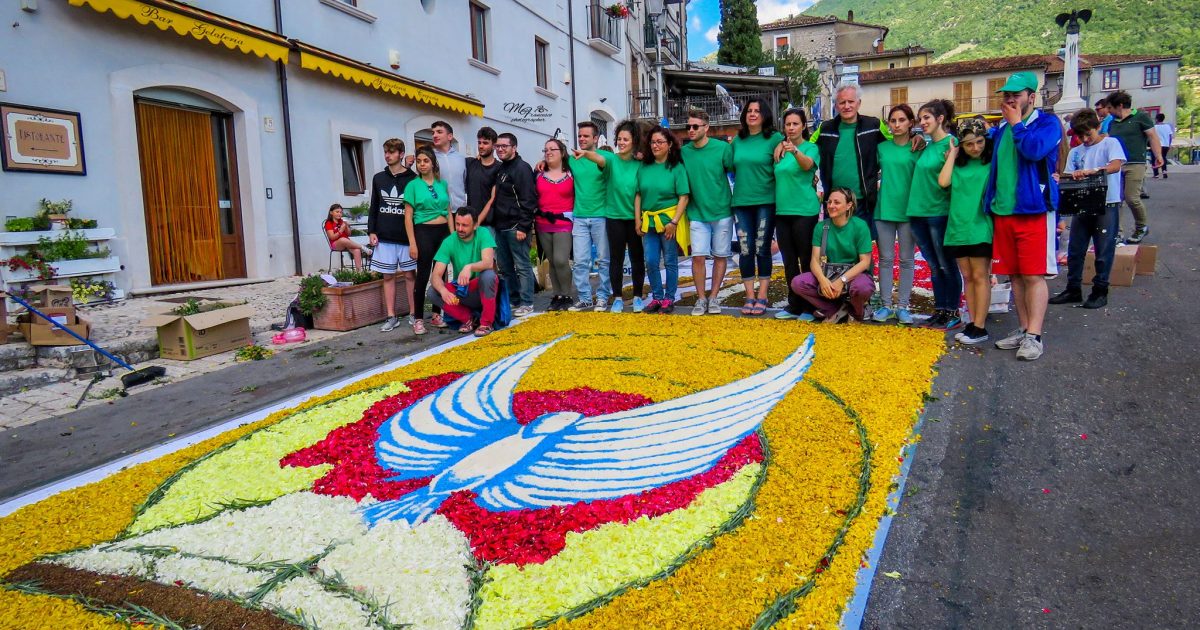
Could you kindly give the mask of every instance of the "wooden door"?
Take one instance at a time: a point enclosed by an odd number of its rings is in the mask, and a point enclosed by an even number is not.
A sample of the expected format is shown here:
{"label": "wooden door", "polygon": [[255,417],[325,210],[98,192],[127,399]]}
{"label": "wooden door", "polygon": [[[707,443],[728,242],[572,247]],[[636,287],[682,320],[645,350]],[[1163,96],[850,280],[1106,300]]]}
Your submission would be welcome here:
{"label": "wooden door", "polygon": [[218,198],[218,213],[221,233],[222,278],[246,278],[245,249],[242,228],[240,202],[232,118],[227,114],[213,113],[212,119],[215,156],[214,160]]}
{"label": "wooden door", "polygon": [[[240,217],[234,222],[235,181],[230,177],[229,159],[219,160],[221,154],[232,156],[227,127],[214,124],[214,113],[139,100],[136,104],[138,139],[151,282],[155,285],[195,282],[244,276],[244,260],[240,243]],[[231,235],[238,240],[239,253],[227,264],[224,250]],[[221,205],[230,205],[230,225],[223,230]],[[220,165],[224,178],[217,177]]]}

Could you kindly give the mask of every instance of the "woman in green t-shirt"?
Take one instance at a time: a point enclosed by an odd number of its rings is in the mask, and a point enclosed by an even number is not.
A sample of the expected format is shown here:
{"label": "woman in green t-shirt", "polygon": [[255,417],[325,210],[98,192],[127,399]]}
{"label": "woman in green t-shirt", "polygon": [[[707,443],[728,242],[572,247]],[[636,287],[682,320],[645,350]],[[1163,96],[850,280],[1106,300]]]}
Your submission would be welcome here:
{"label": "woman in green t-shirt", "polygon": [[[635,155],[641,141],[636,121],[625,120],[616,127],[616,159],[603,166],[606,175],[607,197],[605,228],[609,247],[609,280],[613,298],[612,312],[620,312],[626,307],[622,295],[624,276],[624,261],[627,255],[630,261],[633,296],[632,303],[632,312],[642,312],[644,305],[643,299],[646,273],[642,240],[636,229],[634,210],[634,198],[636,193],[637,179],[642,163]],[[601,161],[606,158],[593,152]]]}
{"label": "woman in green t-shirt", "polygon": [[[669,130],[655,126],[647,136],[647,142],[643,150],[643,163],[637,178],[637,190],[634,201],[635,223],[638,234],[642,236],[645,259],[652,295],[642,312],[649,313],[673,313],[678,281],[678,252],[681,247],[686,253],[689,230],[686,220],[686,212],[690,191],[688,178],[682,163],[679,142]],[[665,262],[666,282],[664,287],[659,271],[660,262]]]}
{"label": "woman in green t-shirt", "polygon": [[962,324],[958,315],[962,286],[959,271],[954,261],[943,250],[950,204],[950,192],[938,184],[938,177],[945,162],[947,152],[955,139],[950,133],[950,124],[954,117],[954,105],[946,100],[934,100],[922,106],[918,112],[918,121],[931,140],[921,152],[914,168],[907,210],[911,231],[920,250],[930,269],[936,310],[925,325],[940,330],[952,329]]}
{"label": "woman in green t-shirt", "polygon": [[[732,148],[735,180],[732,201],[739,247],[739,268],[745,288],[746,301],[741,311],[743,315],[762,315],[768,305],[767,294],[772,268],[771,240],[774,234],[775,216],[774,149],[784,139],[775,129],[775,122],[769,105],[763,98],[753,98],[745,105],[741,114],[739,131],[732,142]],[[754,286],[756,278],[758,282],[757,293]]]}
{"label": "woman in green t-shirt", "polygon": [[812,252],[809,271],[794,278],[790,287],[814,307],[825,322],[838,323],[850,316],[859,321],[863,318],[865,305],[876,288],[868,270],[871,264],[872,243],[869,226],[862,219],[853,216],[856,205],[855,195],[848,188],[838,187],[829,192],[825,205],[827,218],[815,227],[812,237]]}
{"label": "woman in green t-shirt", "polygon": [[966,120],[959,129],[959,146],[951,145],[939,176],[939,185],[950,190],[950,206],[943,250],[948,257],[956,259],[961,274],[965,281],[965,293],[971,322],[964,331],[957,334],[955,340],[972,346],[987,341],[986,318],[991,299],[990,266],[992,254],[992,218],[983,210],[982,199],[989,175],[992,144],[982,120]]}
{"label": "woman in green t-shirt", "polygon": [[[819,153],[816,145],[808,141],[809,132],[804,108],[794,108],[786,111],[783,116],[785,138],[775,149],[776,238],[783,261],[786,278],[789,288],[793,279],[803,273],[810,271],[812,234],[819,219],[821,203],[814,185],[814,177],[819,161]],[[778,319],[798,318],[811,322],[813,306],[797,293],[789,290],[787,307],[775,314]]]}
{"label": "woman in green t-shirt", "polygon": [[[879,143],[877,150],[880,173],[878,200],[875,210],[875,224],[878,236],[879,266],[879,283],[882,306],[873,313],[874,322],[884,322],[893,317],[902,325],[911,325],[913,320],[910,310],[910,300],[914,278],[915,245],[907,214],[908,202],[913,171],[919,154],[910,147],[915,115],[907,103],[892,107],[886,122],[893,137],[892,142]],[[894,302],[892,293],[894,266],[898,243],[899,267],[898,307],[893,311]]]}
{"label": "woman in green t-shirt", "polygon": [[[421,335],[427,331],[423,320],[427,286],[434,262],[434,257],[443,240],[450,235],[448,183],[440,177],[440,171],[434,151],[428,147],[422,147],[416,151],[415,165],[418,176],[406,185],[403,197],[406,208],[405,220],[411,258],[418,260],[410,314],[410,319],[414,334]],[[439,307],[434,304],[431,325],[440,328],[446,327]]]}

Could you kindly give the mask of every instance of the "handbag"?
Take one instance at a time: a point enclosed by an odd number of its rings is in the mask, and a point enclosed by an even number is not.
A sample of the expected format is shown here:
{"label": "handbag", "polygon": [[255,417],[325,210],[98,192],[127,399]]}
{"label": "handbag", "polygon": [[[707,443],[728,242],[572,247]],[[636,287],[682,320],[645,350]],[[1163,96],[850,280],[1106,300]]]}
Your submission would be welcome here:
{"label": "handbag", "polygon": [[1102,214],[1105,210],[1108,187],[1107,176],[1103,173],[1096,173],[1077,180],[1069,177],[1060,179],[1059,185],[1060,199],[1058,213],[1065,216],[1080,214]]}
{"label": "handbag", "polygon": [[[827,255],[827,244],[830,227],[829,221],[824,221],[821,243],[821,266],[824,276],[832,282],[850,270],[855,264],[837,263],[829,263]],[[843,294],[848,293],[848,283],[844,283],[843,290]]]}
{"label": "handbag", "polygon": [[509,325],[513,318],[513,311],[506,281],[502,275],[498,274],[496,301],[495,299],[495,316],[493,322],[493,326],[497,329],[505,327]]}

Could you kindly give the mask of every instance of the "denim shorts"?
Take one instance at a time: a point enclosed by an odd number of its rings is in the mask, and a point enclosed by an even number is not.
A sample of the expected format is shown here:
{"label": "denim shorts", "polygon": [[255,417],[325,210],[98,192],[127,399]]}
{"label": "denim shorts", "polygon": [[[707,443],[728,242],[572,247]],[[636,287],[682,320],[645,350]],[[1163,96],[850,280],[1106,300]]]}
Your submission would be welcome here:
{"label": "denim shorts", "polygon": [[734,220],[731,216],[711,222],[689,221],[689,228],[692,256],[711,256],[719,258],[729,258],[732,254],[732,244]]}

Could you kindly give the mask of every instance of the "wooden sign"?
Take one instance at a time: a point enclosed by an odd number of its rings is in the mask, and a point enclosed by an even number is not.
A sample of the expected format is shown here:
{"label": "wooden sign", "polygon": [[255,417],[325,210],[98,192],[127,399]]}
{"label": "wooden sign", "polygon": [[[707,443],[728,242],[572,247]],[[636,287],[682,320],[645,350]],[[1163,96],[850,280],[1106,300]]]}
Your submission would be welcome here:
{"label": "wooden sign", "polygon": [[4,103],[0,103],[0,120],[3,126],[3,142],[0,146],[0,166],[6,171],[17,171],[85,175],[86,171],[79,113]]}

